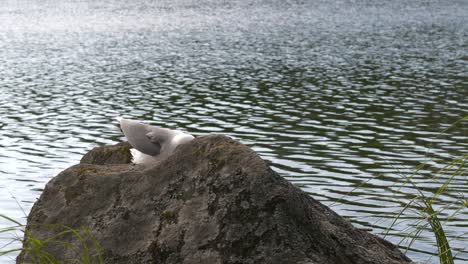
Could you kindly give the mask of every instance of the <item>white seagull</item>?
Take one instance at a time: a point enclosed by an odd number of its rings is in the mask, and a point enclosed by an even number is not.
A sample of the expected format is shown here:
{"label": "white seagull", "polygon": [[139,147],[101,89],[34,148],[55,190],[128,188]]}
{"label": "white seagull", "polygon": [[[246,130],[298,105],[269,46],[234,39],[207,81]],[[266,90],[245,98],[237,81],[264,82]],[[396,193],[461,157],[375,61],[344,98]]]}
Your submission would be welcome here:
{"label": "white seagull", "polygon": [[152,165],[160,162],[168,157],[173,153],[177,146],[184,144],[194,139],[192,135],[176,130],[147,125],[133,120],[121,118],[117,118],[119,123],[118,126],[129,142],[133,149],[130,150],[135,164]]}

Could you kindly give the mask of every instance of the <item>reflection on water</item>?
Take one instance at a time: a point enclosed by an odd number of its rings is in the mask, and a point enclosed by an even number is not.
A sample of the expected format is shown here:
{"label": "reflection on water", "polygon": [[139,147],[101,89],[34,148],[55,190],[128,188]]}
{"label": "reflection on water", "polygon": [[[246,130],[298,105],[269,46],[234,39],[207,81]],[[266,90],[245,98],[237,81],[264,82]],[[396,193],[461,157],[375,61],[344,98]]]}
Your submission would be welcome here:
{"label": "reflection on water", "polygon": [[[7,2],[0,12],[0,93],[0,213],[26,221],[13,196],[27,212],[49,179],[65,168],[78,162],[82,155],[96,145],[116,143],[121,139],[111,124],[117,115],[149,120],[153,124],[186,130],[197,135],[220,133],[231,136],[252,147],[283,176],[354,222],[381,234],[391,223],[391,214],[399,211],[416,191],[412,186],[401,187],[401,177],[421,162],[427,161],[431,166],[413,180],[427,193],[434,192],[440,182],[434,182],[430,174],[452,158],[466,154],[468,129],[463,123],[445,134],[440,132],[468,113],[468,67],[466,14],[468,5],[465,1],[392,1],[388,3],[370,0],[356,1],[224,1],[131,1],[68,2],[67,1]],[[451,244],[461,263],[467,263],[468,212],[463,210],[446,226]],[[409,254],[412,259],[436,262],[433,236],[425,229],[422,239],[413,244]],[[467,195],[466,175],[453,181],[453,187],[441,199],[449,203]],[[398,244],[402,232],[416,224],[415,220],[394,226],[387,238]],[[454,211],[450,208],[441,217],[446,218]]]}

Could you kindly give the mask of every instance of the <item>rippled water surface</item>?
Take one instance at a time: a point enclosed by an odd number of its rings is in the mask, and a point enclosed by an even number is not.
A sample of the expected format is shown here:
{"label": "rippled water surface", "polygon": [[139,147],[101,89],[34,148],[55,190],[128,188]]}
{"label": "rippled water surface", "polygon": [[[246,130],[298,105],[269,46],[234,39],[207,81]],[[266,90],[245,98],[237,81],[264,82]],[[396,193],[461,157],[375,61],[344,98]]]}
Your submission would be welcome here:
{"label": "rippled water surface", "polygon": [[[468,1],[379,1],[375,0],[291,1],[209,1],[32,1],[3,1],[0,11],[0,212],[25,223],[23,209],[27,213],[47,182],[60,171],[78,162],[82,155],[95,146],[119,142],[121,138],[111,125],[115,117],[123,116],[146,120],[152,124],[183,129],[197,135],[220,133],[231,136],[252,147],[283,176],[361,227],[382,235],[392,222],[392,215],[402,209],[419,190],[430,196],[449,176],[434,181],[433,172],[454,158],[467,154],[468,128],[465,121],[442,133],[451,124],[468,114]],[[468,210],[462,209],[444,226],[459,263],[468,263]],[[426,227],[407,253],[415,260],[437,263],[435,239]],[[447,204],[455,204],[468,195],[466,171],[451,182],[450,188],[439,199]],[[405,213],[406,220],[393,226],[387,238],[396,244],[419,223],[415,211]],[[421,161],[430,165],[413,179],[415,186],[401,183]],[[447,208],[440,216],[443,221],[458,208]],[[1,263],[13,263],[12,259],[3,257]]]}

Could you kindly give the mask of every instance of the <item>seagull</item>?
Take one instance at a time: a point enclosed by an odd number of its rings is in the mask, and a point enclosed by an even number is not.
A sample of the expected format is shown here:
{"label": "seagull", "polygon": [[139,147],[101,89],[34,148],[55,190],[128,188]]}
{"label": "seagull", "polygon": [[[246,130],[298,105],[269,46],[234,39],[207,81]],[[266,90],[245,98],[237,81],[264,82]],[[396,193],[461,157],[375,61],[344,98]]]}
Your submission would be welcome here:
{"label": "seagull", "polygon": [[136,121],[119,117],[117,118],[118,124],[117,126],[125,136],[130,144],[133,148],[130,150],[135,164],[150,165],[157,164],[164,160],[172,154],[178,146],[189,142],[195,138],[191,135],[178,130],[174,130],[153,126]]}

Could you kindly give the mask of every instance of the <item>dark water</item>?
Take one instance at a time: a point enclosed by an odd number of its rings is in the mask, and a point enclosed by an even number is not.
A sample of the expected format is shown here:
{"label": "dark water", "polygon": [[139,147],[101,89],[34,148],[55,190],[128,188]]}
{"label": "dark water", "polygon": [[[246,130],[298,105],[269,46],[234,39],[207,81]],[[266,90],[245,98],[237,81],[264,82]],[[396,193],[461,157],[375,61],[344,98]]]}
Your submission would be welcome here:
{"label": "dark water", "polygon": [[[0,213],[25,222],[21,207],[27,213],[49,179],[65,168],[78,162],[82,155],[94,146],[118,142],[120,137],[111,125],[115,117],[123,116],[146,120],[153,124],[186,130],[196,135],[219,133],[229,135],[252,147],[283,176],[358,225],[382,235],[392,222],[392,215],[404,208],[419,187],[425,195],[431,195],[449,176],[433,179],[433,172],[454,158],[467,154],[468,128],[465,121],[446,132],[441,132],[468,113],[468,1],[311,1],[208,1],[178,1],[134,1],[5,1],[0,10]],[[444,227],[459,263],[468,263],[468,210],[464,207]],[[436,209],[444,209],[440,220],[445,220],[457,209],[456,205],[468,195],[467,175],[465,171],[452,181],[449,189],[438,199],[452,208],[436,205]],[[437,263],[435,240],[427,225],[407,253],[415,260]],[[411,237],[416,225],[423,224],[411,205],[403,221],[393,226],[386,238],[398,244],[406,232]],[[413,178],[415,187],[401,182],[420,162],[429,162],[429,167]],[[3,256],[2,263],[13,262]],[[8,224],[0,220],[0,228]],[[410,242],[404,239],[402,247]]]}

